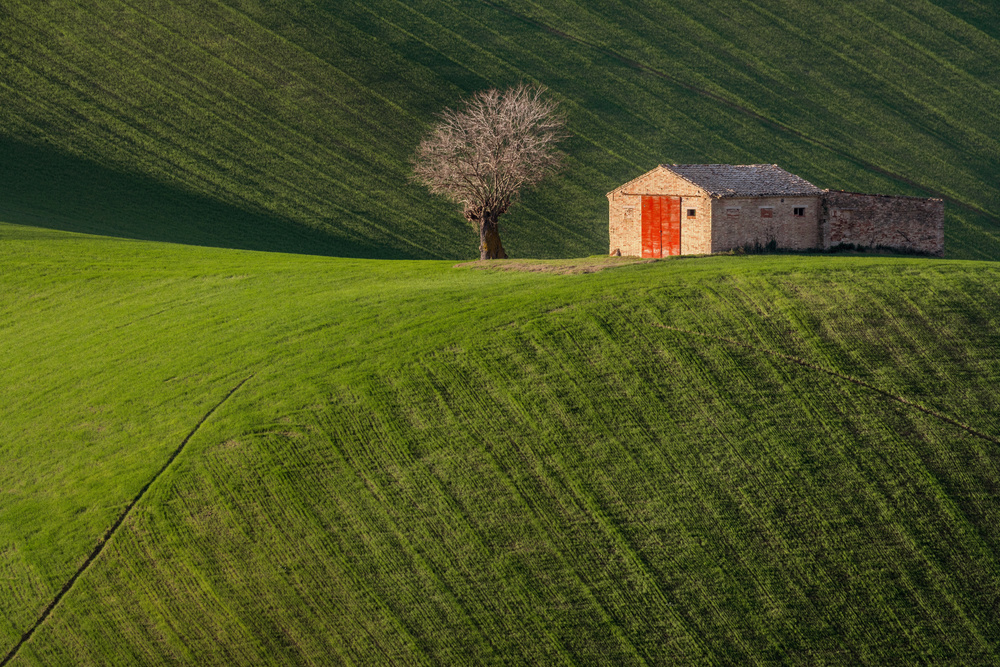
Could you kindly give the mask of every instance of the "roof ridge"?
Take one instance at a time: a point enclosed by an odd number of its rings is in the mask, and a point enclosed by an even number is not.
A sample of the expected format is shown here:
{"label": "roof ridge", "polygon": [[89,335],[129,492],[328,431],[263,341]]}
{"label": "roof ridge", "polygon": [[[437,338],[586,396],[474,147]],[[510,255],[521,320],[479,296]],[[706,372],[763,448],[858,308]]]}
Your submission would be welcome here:
{"label": "roof ridge", "polygon": [[[702,190],[711,195],[710,191],[702,185],[697,183],[685,175],[674,170],[669,168],[671,165],[662,165],[661,163],[660,167],[664,168],[670,171],[677,176],[690,183],[696,187]],[[672,165],[674,166],[680,166],[678,165]]]}
{"label": "roof ridge", "polygon": [[822,190],[803,178],[784,169],[775,163],[764,163],[744,165],[724,164],[686,164],[664,165],[666,169],[690,182],[715,197],[751,196],[814,195]]}
{"label": "roof ridge", "polygon": [[762,163],[739,165],[723,163],[661,163],[649,171],[619,186],[605,195],[609,197],[659,169],[666,170],[676,177],[685,181],[712,197],[720,197],[803,196],[819,194],[823,191],[812,183],[799,176],[784,169],[776,163]]}

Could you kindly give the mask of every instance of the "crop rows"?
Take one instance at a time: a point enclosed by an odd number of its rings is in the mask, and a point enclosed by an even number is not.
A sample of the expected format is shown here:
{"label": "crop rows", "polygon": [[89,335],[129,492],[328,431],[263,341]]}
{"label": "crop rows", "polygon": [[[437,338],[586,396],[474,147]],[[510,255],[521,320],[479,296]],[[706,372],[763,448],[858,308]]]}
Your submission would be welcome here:
{"label": "crop rows", "polygon": [[[112,563],[128,563],[139,571],[109,567],[94,577],[32,652],[40,662],[170,660],[183,644],[193,655],[240,662],[320,661],[334,654],[351,661],[588,660],[615,662],[772,659],[876,662],[902,657],[993,659],[990,611],[998,576],[990,549],[999,537],[991,522],[968,521],[940,485],[960,485],[963,468],[938,461],[950,448],[977,449],[969,436],[838,386],[721,349],[695,349],[674,337],[662,341],[663,364],[651,364],[637,355],[616,374],[604,363],[558,344],[568,336],[581,342],[595,332],[547,331],[493,348],[489,357],[423,367],[398,389],[375,383],[364,400],[332,395],[330,406],[283,431],[223,444],[208,453],[116,549]],[[665,394],[648,375],[663,367],[691,391]],[[498,358],[510,372],[475,373]],[[114,615],[91,610],[113,593]],[[984,498],[979,514],[995,517],[995,498]],[[620,400],[594,401],[595,384]],[[949,489],[975,496],[982,486]],[[732,382],[733,372],[750,374],[746,382]],[[563,382],[539,384],[537,373]],[[810,397],[793,407],[787,395]]]}
{"label": "crop rows", "polygon": [[[436,112],[474,90],[523,80],[543,82],[562,101],[569,120],[568,169],[509,216],[510,247],[519,257],[587,254],[604,251],[606,208],[603,193],[659,162],[776,162],[826,187],[889,192],[940,193],[950,198],[946,245],[956,257],[995,257],[997,189],[989,183],[999,155],[991,124],[1000,96],[989,65],[998,51],[996,40],[927,2],[904,8],[883,1],[863,9],[832,3],[737,2],[721,13],[693,3],[634,6],[559,0],[547,3],[395,2],[340,3],[329,10],[294,1],[268,8],[226,2],[136,3],[125,0],[63,0],[56,4],[6,3],[1,26],[5,64],[0,131],[18,163],[7,212],[43,214],[52,224],[73,229],[214,245],[279,248],[358,256],[462,257],[475,243],[456,210],[409,182],[408,157]],[[78,170],[96,179],[106,210],[81,210],[72,176],[52,180],[44,168],[48,149],[85,159]],[[136,181],[169,189],[170,199],[211,200],[224,212],[179,206],[166,218],[157,199],[129,198]],[[240,214],[261,216],[257,226],[243,223]]]}
{"label": "crop rows", "polygon": [[[341,297],[351,305],[350,321],[294,339],[303,363],[318,364],[314,350],[332,350],[395,318],[413,323],[363,346],[356,361],[286,378],[291,356],[247,385],[235,410],[326,375],[323,387],[268,420],[250,416],[194,439],[13,664],[166,663],[492,662],[790,662],[995,661],[998,639],[993,612],[1000,583],[996,398],[996,271],[987,265],[888,260],[723,258],[700,263],[668,262],[577,277],[445,271],[433,291],[411,278],[381,276],[383,295],[362,282]],[[839,377],[794,363],[778,355],[795,356],[968,423],[992,441]],[[459,305],[450,289],[478,284],[483,302]],[[421,318],[440,299],[441,323]],[[483,329],[484,315],[505,313]]]}

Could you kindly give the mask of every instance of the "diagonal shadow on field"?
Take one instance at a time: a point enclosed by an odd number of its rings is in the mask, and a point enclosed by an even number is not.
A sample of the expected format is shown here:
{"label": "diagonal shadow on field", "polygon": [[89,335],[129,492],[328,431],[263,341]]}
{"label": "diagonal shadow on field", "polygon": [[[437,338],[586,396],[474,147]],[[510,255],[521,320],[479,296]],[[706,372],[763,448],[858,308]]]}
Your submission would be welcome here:
{"label": "diagonal shadow on field", "polygon": [[339,235],[334,229],[317,229],[266,211],[245,208],[189,191],[142,174],[119,171],[98,163],[44,146],[30,144],[0,136],[0,221],[59,230],[141,240],[236,249],[357,258],[402,259],[414,257],[394,248],[372,245]]}
{"label": "diagonal shadow on field", "polygon": [[814,364],[801,358],[767,349],[720,336],[693,331],[664,324],[652,324],[656,327],[680,333],[719,341],[785,360],[829,375],[852,383],[870,390],[892,400],[913,408],[930,416],[959,428],[975,436],[1000,446],[1000,439],[977,430],[944,414],[938,412],[903,397],[891,393],[859,379],[819,365]]}
{"label": "diagonal shadow on field", "polygon": [[205,422],[248,381],[255,376],[251,375],[241,381],[234,387],[202,417],[172,453],[161,467],[128,504],[116,520],[106,531],[84,562],[63,586],[42,612],[31,627],[24,633],[19,641],[0,661],[0,667],[3,667],[16,657],[20,649],[51,614],[58,604],[99,555],[130,513],[154,482],[163,474]]}

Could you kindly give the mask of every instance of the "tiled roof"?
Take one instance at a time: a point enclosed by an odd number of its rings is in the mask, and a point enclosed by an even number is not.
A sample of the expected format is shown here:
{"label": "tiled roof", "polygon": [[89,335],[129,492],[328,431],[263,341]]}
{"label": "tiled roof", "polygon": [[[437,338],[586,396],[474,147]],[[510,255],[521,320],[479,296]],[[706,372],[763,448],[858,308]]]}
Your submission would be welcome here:
{"label": "tiled roof", "polygon": [[774,165],[760,164],[752,165],[704,164],[665,164],[660,166],[673,172],[717,197],[762,196],[786,196],[819,194],[823,191],[809,182]]}

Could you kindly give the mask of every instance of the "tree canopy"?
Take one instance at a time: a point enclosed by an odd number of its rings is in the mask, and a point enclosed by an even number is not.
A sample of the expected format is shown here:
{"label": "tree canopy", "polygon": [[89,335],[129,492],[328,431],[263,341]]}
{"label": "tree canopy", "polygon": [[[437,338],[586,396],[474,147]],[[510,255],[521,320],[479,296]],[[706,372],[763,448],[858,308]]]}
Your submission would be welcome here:
{"label": "tree canopy", "polygon": [[557,111],[558,102],[543,97],[546,90],[543,86],[520,84],[505,90],[491,89],[476,93],[459,109],[445,109],[430,135],[419,144],[414,160],[415,180],[424,184],[434,193],[443,195],[464,206],[464,216],[479,230],[481,259],[506,258],[499,235],[498,220],[515,202],[524,188],[535,185],[562,165],[563,154],[556,149],[556,144],[564,135],[565,120]]}

